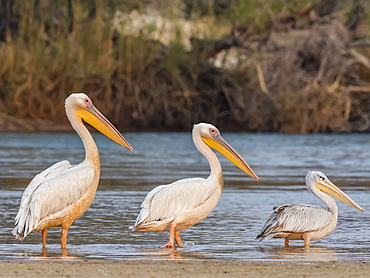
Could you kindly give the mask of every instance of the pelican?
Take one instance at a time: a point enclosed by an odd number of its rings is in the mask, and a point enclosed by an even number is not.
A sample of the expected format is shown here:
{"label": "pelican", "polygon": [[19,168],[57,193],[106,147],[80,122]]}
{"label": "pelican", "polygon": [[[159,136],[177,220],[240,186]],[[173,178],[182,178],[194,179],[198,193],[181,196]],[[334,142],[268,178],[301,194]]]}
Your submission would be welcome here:
{"label": "pelican", "polygon": [[258,177],[238,153],[222,138],[218,129],[214,125],[203,123],[194,125],[192,133],[193,141],[198,151],[206,157],[211,168],[211,172],[207,179],[201,178],[191,178],[179,180],[167,185],[161,185],[156,187],[148,193],[141,206],[141,211],[137,218],[135,225],[131,228],[135,231],[157,232],[158,231],[170,231],[170,237],[168,243],[161,248],[173,248],[176,242],[179,247],[183,246],[180,236],[180,231],[190,227],[199,222],[209,215],[217,204],[222,192],[224,183],[223,178],[222,169],[216,154],[210,149],[213,148],[222,154],[234,164],[249,175],[259,181]]}
{"label": "pelican", "polygon": [[126,140],[119,132],[94,106],[90,98],[85,93],[73,93],[65,100],[65,108],[67,116],[73,128],[82,139],[85,150],[85,158],[79,165],[72,165],[66,160],[58,162],[34,177],[23,193],[18,213],[15,219],[15,227],[11,232],[18,240],[22,240],[30,233],[34,231],[42,231],[42,247],[46,249],[46,242],[47,228],[57,226],[62,226],[61,239],[61,249],[66,248],[67,237],[68,231],[73,222],[81,216],[90,206],[95,196],[99,181],[100,175],[100,161],[97,147],[91,135],[82,120],[93,126],[102,133],[112,140],[133,152],[133,149]]}
{"label": "pelican", "polygon": [[311,241],[320,239],[328,235],[334,231],[336,227],[338,216],[338,208],[335,201],[332,196],[348,205],[361,211],[365,211],[360,206],[329,180],[324,173],[317,171],[309,171],[306,176],[306,183],[308,190],[321,200],[326,205],[327,210],[319,206],[311,205],[298,204],[277,206],[273,208],[273,212],[268,218],[259,235],[255,238],[261,240],[268,238],[285,238],[285,246],[289,246],[289,240],[304,240],[305,246],[309,247]]}

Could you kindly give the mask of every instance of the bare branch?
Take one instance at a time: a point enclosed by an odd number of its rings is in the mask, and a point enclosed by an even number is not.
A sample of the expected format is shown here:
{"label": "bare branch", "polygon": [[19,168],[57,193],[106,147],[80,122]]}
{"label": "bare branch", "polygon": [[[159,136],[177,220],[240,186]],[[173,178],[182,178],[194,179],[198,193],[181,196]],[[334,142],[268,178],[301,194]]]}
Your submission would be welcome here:
{"label": "bare branch", "polygon": [[360,40],[358,41],[354,41],[352,44],[353,47],[359,47],[357,48],[364,47],[370,47],[370,40]]}
{"label": "bare branch", "polygon": [[349,51],[351,55],[355,58],[357,62],[361,63],[361,64],[369,69],[370,69],[370,62],[368,58],[362,54],[356,51],[355,49],[351,48]]}

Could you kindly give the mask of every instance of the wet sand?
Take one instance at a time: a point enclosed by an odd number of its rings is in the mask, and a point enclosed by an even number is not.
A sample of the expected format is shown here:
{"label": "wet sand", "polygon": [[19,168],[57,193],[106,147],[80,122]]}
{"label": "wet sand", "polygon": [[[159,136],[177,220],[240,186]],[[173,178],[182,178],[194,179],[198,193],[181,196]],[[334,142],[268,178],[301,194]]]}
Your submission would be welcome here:
{"label": "wet sand", "polygon": [[177,260],[97,260],[64,261],[60,259],[56,260],[45,260],[41,261],[31,260],[5,261],[0,261],[0,277],[87,277],[91,278],[96,277],[369,277],[370,269],[370,262],[297,262],[267,261],[269,262],[239,261]]}

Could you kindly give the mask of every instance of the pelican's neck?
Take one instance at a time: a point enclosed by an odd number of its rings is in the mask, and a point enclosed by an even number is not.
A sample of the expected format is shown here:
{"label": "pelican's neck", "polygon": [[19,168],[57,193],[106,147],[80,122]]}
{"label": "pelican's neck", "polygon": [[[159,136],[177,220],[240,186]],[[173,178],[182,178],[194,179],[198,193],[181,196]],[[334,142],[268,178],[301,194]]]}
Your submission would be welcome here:
{"label": "pelican's neck", "polygon": [[97,167],[100,167],[99,153],[96,145],[90,133],[83,123],[82,124],[82,120],[77,117],[75,112],[68,109],[66,109],[67,114],[68,118],[70,121],[73,128],[77,133],[80,137],[83,143],[85,150],[85,160],[83,161],[87,161],[89,162],[93,165]]}
{"label": "pelican's neck", "polygon": [[326,206],[329,212],[331,212],[336,218],[338,215],[338,208],[334,198],[327,194],[323,192],[318,190],[315,186],[311,186],[313,187],[309,188],[311,192],[323,202]]}
{"label": "pelican's neck", "polygon": [[198,136],[197,136],[193,134],[193,140],[196,147],[199,151],[201,153],[205,156],[208,161],[210,166],[211,172],[208,178],[209,179],[213,179],[221,181],[219,182],[222,188],[223,186],[223,179],[222,168],[220,163],[216,155],[211,149],[211,148],[206,145],[202,140],[199,134]]}

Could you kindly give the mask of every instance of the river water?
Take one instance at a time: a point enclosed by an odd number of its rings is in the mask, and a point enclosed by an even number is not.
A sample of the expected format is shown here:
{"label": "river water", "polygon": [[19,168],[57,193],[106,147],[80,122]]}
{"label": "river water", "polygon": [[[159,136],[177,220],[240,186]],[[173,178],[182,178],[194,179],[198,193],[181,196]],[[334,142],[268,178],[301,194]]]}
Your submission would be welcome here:
{"label": "river water", "polygon": [[[74,164],[79,163],[84,157],[83,146],[77,134],[0,134],[0,259],[33,259],[54,258],[75,259],[196,259],[247,260],[342,261],[349,260],[370,261],[370,135],[355,134],[347,135],[298,135],[223,133],[223,137],[241,154],[261,179],[258,183],[236,167],[223,157],[219,156],[224,171],[225,187],[219,202],[212,214],[196,225],[181,232],[185,247],[165,250],[159,248],[168,241],[168,232],[150,233],[132,232],[128,229],[135,221],[140,205],[148,191],[158,185],[189,177],[207,177],[209,169],[206,159],[196,150],[192,142],[190,133],[126,133],[125,137],[136,150],[132,153],[99,134],[93,133],[100,151],[102,168],[101,181],[94,202],[82,217],[74,222],[69,231],[67,249],[62,253],[59,241],[61,227],[49,228],[47,251],[41,249],[41,232],[32,233],[22,242],[16,241],[10,233],[23,191],[33,176],[58,161],[67,159]],[[284,239],[274,239],[258,242],[255,238],[275,205],[293,203],[322,205],[320,201],[307,190],[303,179],[308,170],[321,170],[366,211],[361,212],[338,201],[339,217],[337,228],[332,234],[318,241],[311,242],[311,248],[303,248],[303,241],[291,241],[291,247],[284,247]]]}

